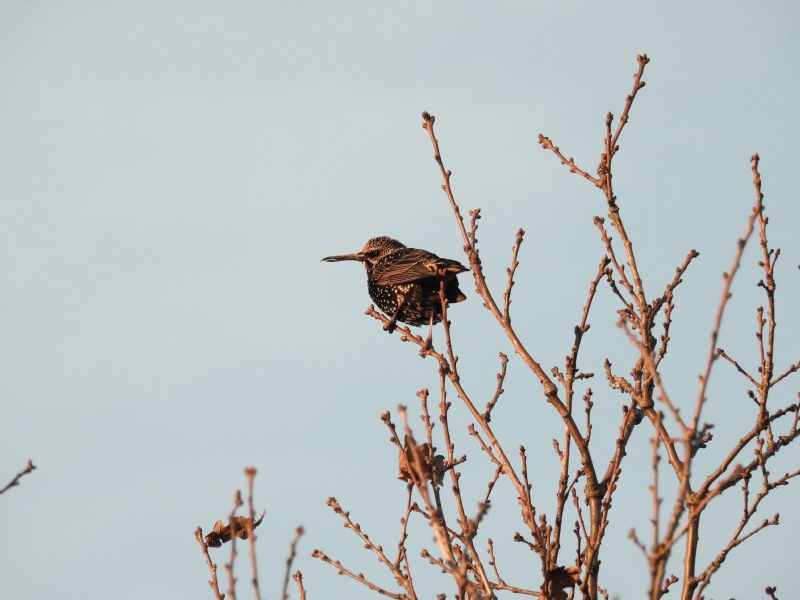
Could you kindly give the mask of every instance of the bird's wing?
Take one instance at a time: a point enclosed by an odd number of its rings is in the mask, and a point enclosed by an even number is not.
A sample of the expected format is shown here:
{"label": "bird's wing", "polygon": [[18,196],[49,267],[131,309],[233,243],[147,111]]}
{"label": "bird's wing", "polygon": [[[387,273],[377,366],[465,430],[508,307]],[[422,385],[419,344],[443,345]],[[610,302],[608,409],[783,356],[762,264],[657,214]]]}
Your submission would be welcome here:
{"label": "bird's wing", "polygon": [[431,277],[454,275],[469,270],[458,262],[450,259],[444,259],[424,250],[410,248],[399,254],[391,256],[376,266],[372,274],[373,280],[380,285],[389,285],[407,283]]}

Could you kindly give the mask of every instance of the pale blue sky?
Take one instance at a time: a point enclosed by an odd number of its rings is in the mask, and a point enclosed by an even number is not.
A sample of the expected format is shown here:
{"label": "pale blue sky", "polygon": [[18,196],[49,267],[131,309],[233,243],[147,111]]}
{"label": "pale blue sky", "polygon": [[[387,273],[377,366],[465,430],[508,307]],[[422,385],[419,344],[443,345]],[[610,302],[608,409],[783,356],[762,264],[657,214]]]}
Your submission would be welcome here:
{"label": "pale blue sky", "polygon": [[[461,245],[419,115],[425,109],[437,115],[437,130],[462,209],[483,208],[480,239],[489,280],[499,292],[517,226],[528,230],[515,289],[515,324],[543,365],[562,364],[592,274],[602,253],[591,216],[605,213],[600,195],[535,144],[542,131],[590,170],[598,160],[606,111],[620,112],[640,51],[652,58],[617,160],[616,190],[652,294],[663,286],[691,247],[702,252],[679,291],[665,381],[676,399],[693,399],[722,280],[753,199],[749,155],[759,151],[773,243],[785,251],[779,263],[779,369],[800,358],[797,166],[800,134],[800,9],[792,2],[122,2],[3,2],[0,21],[0,481],[9,478],[30,456],[40,469],[0,500],[0,596],[7,598],[210,598],[206,570],[192,532],[225,514],[244,465],[258,466],[257,501],[268,510],[261,532],[262,575],[269,598],[276,598],[286,548],[297,523],[307,527],[296,566],[304,571],[310,599],[372,597],[308,555],[316,546],[385,584],[393,583],[323,503],[332,494],[387,548],[396,545],[404,491],[379,413],[403,403],[417,408],[416,390],[437,385],[436,368],[362,314],[369,303],[363,270],[355,264],[320,264],[321,256],[358,250],[369,237],[383,234],[459,259]],[[800,495],[796,483],[765,504],[764,517],[781,510],[782,523],[733,553],[709,592],[713,598],[761,598],[765,584],[777,585],[782,599],[800,596],[795,567]],[[648,532],[648,426],[642,425],[627,458],[602,566],[609,589],[627,600],[643,596],[645,564],[626,536],[631,525]],[[556,465],[550,440],[560,429],[535,380],[513,356],[504,395],[493,422],[511,449],[523,442],[535,460],[535,487],[544,509],[550,506]],[[468,301],[451,309],[465,383],[483,403],[494,387],[498,351],[513,353],[466,279]],[[756,246],[748,250],[720,343],[750,365],[755,360]],[[536,587],[539,565],[509,539],[521,525],[509,491],[502,485],[487,523],[509,580]],[[735,438],[752,409],[735,374],[719,364],[707,418],[718,423],[709,457]],[[603,289],[585,343],[584,368],[601,373],[605,356],[621,366],[632,351],[614,325],[613,300]],[[462,482],[476,503],[491,469],[464,432],[464,411],[455,406],[456,452],[471,455]],[[736,491],[713,510],[702,531],[701,563],[735,527],[741,500]],[[620,398],[596,380],[594,438],[603,457],[617,425]],[[415,570],[425,594],[451,592],[420,561]],[[796,468],[800,455],[794,448],[775,462],[774,474]],[[787,405],[799,388],[797,378],[774,396]],[[431,546],[428,532],[417,527],[412,547]]]}

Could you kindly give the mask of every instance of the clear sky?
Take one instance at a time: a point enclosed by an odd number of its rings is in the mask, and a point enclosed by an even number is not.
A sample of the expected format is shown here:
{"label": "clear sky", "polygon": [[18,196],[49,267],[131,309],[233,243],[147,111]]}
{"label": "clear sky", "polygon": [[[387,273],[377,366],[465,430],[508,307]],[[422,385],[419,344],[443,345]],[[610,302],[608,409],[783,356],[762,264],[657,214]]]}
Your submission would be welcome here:
{"label": "clear sky", "polygon": [[[260,532],[262,575],[269,598],[277,597],[284,556],[296,524],[306,525],[297,565],[304,572],[310,599],[372,597],[308,555],[318,547],[389,586],[393,583],[324,504],[331,494],[386,548],[396,545],[404,491],[379,413],[403,403],[417,409],[416,390],[437,385],[436,367],[362,313],[370,303],[360,265],[320,263],[322,256],[355,251],[370,237],[385,234],[451,258],[464,258],[419,113],[431,111],[462,209],[483,208],[480,240],[490,283],[500,294],[515,230],[527,229],[515,291],[516,326],[544,366],[561,365],[602,248],[591,217],[605,212],[601,195],[536,146],[542,131],[591,171],[598,160],[606,111],[620,112],[640,52],[652,58],[617,160],[615,185],[650,291],[661,289],[691,247],[702,253],[680,287],[665,382],[682,403],[693,399],[722,280],[753,199],[749,156],[760,152],[772,241],[785,252],[779,263],[779,369],[800,358],[797,166],[800,134],[800,9],[793,2],[201,2],[123,1],[26,2],[2,0],[0,9],[0,484],[32,458],[39,469],[0,499],[0,597],[22,600],[45,598],[211,598],[207,571],[192,532],[226,514],[245,465],[258,466],[257,503],[268,511]],[[512,355],[506,391],[493,421],[511,449],[523,442],[533,458],[534,484],[544,509],[552,503],[556,463],[550,440],[562,433],[537,384],[476,298],[469,277],[461,277],[468,300],[450,311],[466,386],[484,403],[494,389],[498,350]],[[796,482],[765,503],[763,518],[780,510],[782,523],[735,551],[709,590],[714,598],[760,598],[765,585],[777,585],[782,599],[800,596],[796,567],[800,493]],[[648,426],[642,424],[626,461],[602,567],[609,589],[626,599],[641,598],[646,584],[643,560],[626,536],[631,526],[649,532]],[[748,249],[720,344],[753,366],[758,254]],[[539,564],[509,539],[522,524],[505,484],[485,525],[503,553],[506,577],[523,586],[538,586]],[[753,411],[740,378],[720,363],[708,413],[720,448],[732,443]],[[603,289],[586,340],[585,368],[600,373],[606,355],[623,368],[632,353],[615,322],[613,298]],[[739,519],[740,497],[736,491],[714,508],[701,534],[701,564],[729,537]],[[454,405],[457,451],[471,456],[462,482],[476,503],[491,469],[465,432],[464,410]],[[618,421],[620,398],[597,379],[594,387],[597,452],[606,455]],[[416,568],[427,596],[451,590],[420,562]],[[794,447],[773,466],[775,475],[798,467],[800,452]],[[799,388],[797,379],[775,394],[776,404],[789,404]],[[429,532],[417,527],[412,548],[431,547]]]}

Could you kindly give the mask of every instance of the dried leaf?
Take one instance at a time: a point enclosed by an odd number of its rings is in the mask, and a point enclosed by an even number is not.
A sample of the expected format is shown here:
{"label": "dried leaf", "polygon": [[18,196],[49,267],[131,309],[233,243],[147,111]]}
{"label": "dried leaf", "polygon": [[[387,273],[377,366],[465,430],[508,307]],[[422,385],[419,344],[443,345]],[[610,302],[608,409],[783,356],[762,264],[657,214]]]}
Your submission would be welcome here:
{"label": "dried leaf", "polygon": [[[226,526],[222,521],[217,521],[214,526],[212,531],[205,536],[205,542],[210,547],[219,547],[223,544],[231,540],[234,535],[244,540],[249,538],[248,528],[249,522],[248,517],[242,516],[233,516]],[[251,529],[253,530],[260,525],[264,517],[263,512],[259,518],[253,520]]]}
{"label": "dried leaf", "polygon": [[426,443],[416,445],[410,437],[406,436],[404,448],[399,451],[398,459],[399,469],[398,479],[406,481],[415,481],[421,478],[418,476],[415,477],[416,469],[415,465],[418,465],[421,469],[426,480],[440,482],[443,474],[446,469],[446,464],[445,457],[441,455],[437,455],[433,456],[433,449]]}
{"label": "dried leaf", "polygon": [[559,600],[566,600],[568,596],[566,590],[572,588],[575,583],[579,583],[580,579],[580,568],[575,566],[565,567],[561,566],[551,570],[549,574],[550,575],[551,587],[554,599]]}

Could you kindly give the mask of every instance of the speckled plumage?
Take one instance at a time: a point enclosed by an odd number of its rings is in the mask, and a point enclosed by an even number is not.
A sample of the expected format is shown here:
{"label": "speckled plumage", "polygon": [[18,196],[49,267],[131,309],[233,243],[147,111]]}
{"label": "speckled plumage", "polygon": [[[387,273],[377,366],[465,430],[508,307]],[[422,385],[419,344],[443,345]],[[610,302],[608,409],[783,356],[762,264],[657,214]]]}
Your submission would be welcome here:
{"label": "speckled plumage", "polygon": [[379,308],[396,321],[417,326],[441,322],[440,282],[444,279],[446,299],[452,304],[467,299],[458,287],[457,274],[469,270],[457,261],[442,258],[425,250],[410,248],[389,237],[378,237],[369,240],[361,251],[355,254],[326,257],[325,261],[356,260],[364,263],[367,273],[369,295]]}

